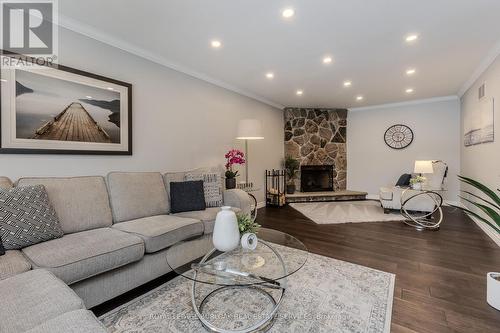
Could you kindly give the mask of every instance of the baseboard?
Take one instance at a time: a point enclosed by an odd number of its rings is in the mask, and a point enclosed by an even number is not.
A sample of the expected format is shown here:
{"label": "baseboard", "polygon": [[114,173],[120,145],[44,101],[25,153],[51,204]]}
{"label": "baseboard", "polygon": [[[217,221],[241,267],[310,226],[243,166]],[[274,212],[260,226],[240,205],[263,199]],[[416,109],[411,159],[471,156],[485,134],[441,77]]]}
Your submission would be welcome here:
{"label": "baseboard", "polygon": [[470,216],[473,221],[500,247],[500,234],[491,227],[485,223],[474,217]]}
{"label": "baseboard", "polygon": [[258,202],[257,205],[258,210],[259,209],[265,207],[266,205],[266,203],[264,202]]}

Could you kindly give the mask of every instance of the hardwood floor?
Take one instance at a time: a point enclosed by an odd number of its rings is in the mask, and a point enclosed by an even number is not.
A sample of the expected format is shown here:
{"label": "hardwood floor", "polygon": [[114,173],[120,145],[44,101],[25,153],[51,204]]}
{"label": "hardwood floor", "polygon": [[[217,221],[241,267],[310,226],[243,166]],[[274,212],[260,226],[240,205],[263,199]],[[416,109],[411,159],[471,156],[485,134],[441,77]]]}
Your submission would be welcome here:
{"label": "hardwood floor", "polygon": [[486,301],[486,272],[500,270],[500,248],[487,236],[462,212],[445,207],[445,218],[440,231],[417,231],[399,222],[386,222],[331,225],[320,225],[316,224],[291,207],[282,208],[264,208],[259,210],[258,221],[261,225],[286,232],[301,240],[311,252],[397,274],[392,317],[392,332],[399,333],[426,332],[430,333],[449,332],[500,332],[500,312],[489,306]]}

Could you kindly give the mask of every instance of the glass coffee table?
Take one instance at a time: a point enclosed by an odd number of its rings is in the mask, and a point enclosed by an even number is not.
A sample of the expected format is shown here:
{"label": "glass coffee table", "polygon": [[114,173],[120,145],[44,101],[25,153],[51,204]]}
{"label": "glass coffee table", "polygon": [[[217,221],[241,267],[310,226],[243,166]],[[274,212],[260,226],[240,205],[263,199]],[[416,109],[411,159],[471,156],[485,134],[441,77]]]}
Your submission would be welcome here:
{"label": "glass coffee table", "polygon": [[[258,233],[258,244],[255,250],[245,250],[240,246],[234,250],[227,252],[221,252],[214,249],[211,234],[176,244],[167,251],[167,263],[176,273],[192,281],[191,294],[192,306],[197,317],[205,328],[212,332],[229,333],[237,332],[241,333],[266,331],[271,327],[284,297],[287,286],[287,277],[296,272],[306,263],[308,254],[307,249],[302,242],[290,235],[276,230],[261,228]],[[187,258],[192,260],[189,264],[185,264]]]}

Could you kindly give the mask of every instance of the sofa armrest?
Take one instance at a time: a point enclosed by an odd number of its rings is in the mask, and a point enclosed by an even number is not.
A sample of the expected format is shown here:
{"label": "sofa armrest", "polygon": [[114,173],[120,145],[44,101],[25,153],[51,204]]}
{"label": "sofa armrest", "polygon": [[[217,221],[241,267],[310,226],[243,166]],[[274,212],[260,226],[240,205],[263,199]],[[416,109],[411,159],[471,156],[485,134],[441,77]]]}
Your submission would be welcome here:
{"label": "sofa armrest", "polygon": [[249,196],[245,191],[238,189],[232,189],[228,190],[225,190],[223,194],[224,205],[239,208],[243,213],[247,214],[251,214],[251,200]]}

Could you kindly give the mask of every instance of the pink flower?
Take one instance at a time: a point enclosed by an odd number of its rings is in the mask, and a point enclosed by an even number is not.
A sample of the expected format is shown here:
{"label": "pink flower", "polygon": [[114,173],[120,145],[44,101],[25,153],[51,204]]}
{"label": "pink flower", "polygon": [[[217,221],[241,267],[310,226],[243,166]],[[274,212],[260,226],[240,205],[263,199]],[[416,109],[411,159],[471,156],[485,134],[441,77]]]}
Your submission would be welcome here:
{"label": "pink flower", "polygon": [[232,149],[223,156],[226,158],[227,162],[225,166],[227,170],[231,170],[233,164],[238,164],[240,165],[245,164],[244,153],[241,151],[236,149]]}

